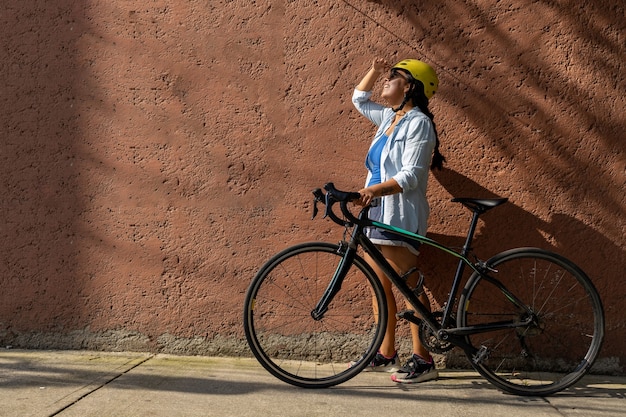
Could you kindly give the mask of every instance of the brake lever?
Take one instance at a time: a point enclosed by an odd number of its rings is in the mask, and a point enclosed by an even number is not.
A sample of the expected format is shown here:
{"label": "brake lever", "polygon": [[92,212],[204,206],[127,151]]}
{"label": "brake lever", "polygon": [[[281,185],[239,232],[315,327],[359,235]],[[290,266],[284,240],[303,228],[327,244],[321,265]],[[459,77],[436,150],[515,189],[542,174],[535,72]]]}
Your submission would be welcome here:
{"label": "brake lever", "polygon": [[330,208],[331,201],[330,200],[331,196],[330,192],[327,192],[325,195],[325,204],[326,208],[325,209],[325,213],[323,217],[324,220],[328,215]]}
{"label": "brake lever", "polygon": [[320,188],[318,188],[312,191],[312,192],[314,196],[313,207],[313,212],[311,220],[315,219],[317,215],[319,210],[318,211],[317,203],[322,201],[321,199],[324,195]]}

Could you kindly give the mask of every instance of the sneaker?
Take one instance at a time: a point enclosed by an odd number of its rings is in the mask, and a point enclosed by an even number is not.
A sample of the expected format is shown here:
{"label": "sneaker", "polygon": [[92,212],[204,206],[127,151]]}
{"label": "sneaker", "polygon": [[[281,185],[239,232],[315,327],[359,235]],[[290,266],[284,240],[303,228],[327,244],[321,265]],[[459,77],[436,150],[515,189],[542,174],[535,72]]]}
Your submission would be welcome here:
{"label": "sneaker", "polygon": [[438,372],[435,367],[434,361],[431,356],[430,361],[423,360],[423,358],[415,354],[413,354],[406,364],[391,376],[391,378],[394,382],[401,383],[419,383],[439,378],[438,377]]}
{"label": "sneaker", "polygon": [[[396,351],[391,358],[385,357],[382,353],[378,352],[373,359],[364,370],[366,372],[395,372],[399,370],[398,363],[398,355]],[[359,361],[354,361],[350,363],[350,367],[355,366]]]}

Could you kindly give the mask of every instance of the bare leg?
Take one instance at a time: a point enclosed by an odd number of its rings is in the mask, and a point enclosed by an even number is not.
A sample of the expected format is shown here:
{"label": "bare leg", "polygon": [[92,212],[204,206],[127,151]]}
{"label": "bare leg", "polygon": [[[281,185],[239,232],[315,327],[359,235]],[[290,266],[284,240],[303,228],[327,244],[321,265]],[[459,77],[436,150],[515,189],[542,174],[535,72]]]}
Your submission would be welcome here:
{"label": "bare leg", "polygon": [[[365,254],[365,259],[372,267],[384,287],[387,302],[388,312],[388,319],[385,336],[379,350],[385,356],[390,357],[395,354],[395,330],[397,321],[396,317],[397,307],[395,298],[392,289],[392,283],[386,278],[385,274],[381,271],[368,254]],[[377,306],[375,297],[373,293],[373,307],[376,320],[377,320],[378,316]]]}
{"label": "bare leg", "polygon": [[[411,322],[410,327],[412,338],[413,352],[426,360],[428,360],[430,356],[430,352],[424,347],[420,340],[419,335],[419,327]],[[430,310],[430,302],[426,294],[422,293],[418,299]],[[406,302],[407,308],[412,309],[412,308],[408,302]]]}
{"label": "bare leg", "polygon": [[[397,321],[395,315],[397,311],[396,301],[392,291],[392,285],[384,274],[366,253],[365,259],[372,267],[376,273],[384,287],[387,300],[389,317],[385,335],[379,351],[386,356],[392,356],[395,352],[395,331]],[[396,271],[401,276],[412,268],[417,266],[417,256],[404,247],[383,245],[378,247],[385,258]],[[419,339],[419,327],[411,323],[410,326],[412,336],[413,352],[426,359],[431,355],[425,347],[424,347]],[[417,283],[418,277],[417,271],[407,279],[408,283],[413,286]],[[425,306],[429,307],[429,301],[425,294],[421,294],[420,299]]]}

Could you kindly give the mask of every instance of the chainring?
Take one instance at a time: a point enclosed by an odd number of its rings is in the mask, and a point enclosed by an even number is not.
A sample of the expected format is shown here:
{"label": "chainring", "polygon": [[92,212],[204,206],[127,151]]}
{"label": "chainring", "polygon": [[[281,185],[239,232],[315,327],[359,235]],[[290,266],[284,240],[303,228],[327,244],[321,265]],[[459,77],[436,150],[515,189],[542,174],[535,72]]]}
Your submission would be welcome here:
{"label": "chainring", "polygon": [[[430,352],[438,354],[442,354],[452,349],[455,346],[449,342],[439,339],[433,330],[426,323],[422,321],[420,325],[419,337],[421,342]],[[442,313],[438,312],[434,313],[435,317],[441,318]]]}

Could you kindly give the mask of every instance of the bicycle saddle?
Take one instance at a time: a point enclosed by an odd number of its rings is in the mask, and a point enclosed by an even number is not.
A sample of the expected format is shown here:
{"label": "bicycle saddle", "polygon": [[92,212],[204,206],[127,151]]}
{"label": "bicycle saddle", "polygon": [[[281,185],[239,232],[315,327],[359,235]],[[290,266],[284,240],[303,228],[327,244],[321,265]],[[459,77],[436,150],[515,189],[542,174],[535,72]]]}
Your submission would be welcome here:
{"label": "bicycle saddle", "polygon": [[508,201],[508,198],[486,199],[464,198],[454,198],[450,201],[454,202],[458,202],[462,204],[474,212],[483,213],[490,209],[498,206]]}

